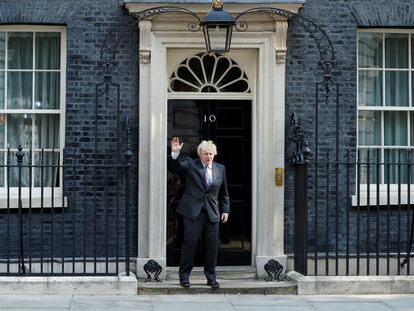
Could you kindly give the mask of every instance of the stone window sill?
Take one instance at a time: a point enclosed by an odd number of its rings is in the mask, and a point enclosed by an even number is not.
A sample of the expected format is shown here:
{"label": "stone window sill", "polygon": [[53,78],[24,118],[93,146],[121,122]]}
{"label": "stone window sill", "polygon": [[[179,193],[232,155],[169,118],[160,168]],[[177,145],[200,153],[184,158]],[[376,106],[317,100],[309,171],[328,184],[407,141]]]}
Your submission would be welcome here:
{"label": "stone window sill", "polygon": [[[43,191],[39,188],[21,188],[21,194],[22,208],[26,209],[33,208],[31,209],[50,208],[58,208],[67,207],[67,197],[62,198],[62,193],[60,188],[54,188],[53,192],[51,188],[44,188]],[[19,208],[19,194],[17,188],[12,188],[8,191],[4,188],[0,190],[0,210],[9,209],[15,209]],[[29,191],[31,192],[29,195]]]}
{"label": "stone window sill", "polygon": [[[410,201],[410,204],[414,205],[414,191],[410,191],[410,196],[407,191],[403,191],[400,193],[393,191],[389,193],[389,197],[386,191],[380,191],[378,197],[378,206],[386,206],[389,204],[390,206],[403,205],[407,205]],[[360,192],[359,199],[359,205],[358,202],[358,195],[353,195],[351,200],[352,200],[352,207],[361,206],[365,207],[368,206],[368,192]],[[369,200],[369,206],[377,206],[377,195],[376,191],[370,191]]]}

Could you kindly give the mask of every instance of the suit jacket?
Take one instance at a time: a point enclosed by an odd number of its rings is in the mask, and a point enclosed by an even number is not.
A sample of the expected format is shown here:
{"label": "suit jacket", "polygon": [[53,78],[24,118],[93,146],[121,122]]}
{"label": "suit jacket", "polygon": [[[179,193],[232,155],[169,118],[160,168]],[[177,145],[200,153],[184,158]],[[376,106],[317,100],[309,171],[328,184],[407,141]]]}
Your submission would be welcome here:
{"label": "suit jacket", "polygon": [[212,163],[213,184],[208,187],[205,179],[204,167],[200,159],[188,159],[181,161],[179,157],[175,160],[169,156],[168,159],[169,165],[172,170],[178,173],[183,173],[186,178],[186,186],[185,191],[179,204],[176,212],[190,219],[195,219],[200,213],[203,207],[205,207],[209,216],[210,221],[215,222],[220,222],[220,217],[221,213],[229,213],[230,210],[225,168],[223,165],[215,162]]}

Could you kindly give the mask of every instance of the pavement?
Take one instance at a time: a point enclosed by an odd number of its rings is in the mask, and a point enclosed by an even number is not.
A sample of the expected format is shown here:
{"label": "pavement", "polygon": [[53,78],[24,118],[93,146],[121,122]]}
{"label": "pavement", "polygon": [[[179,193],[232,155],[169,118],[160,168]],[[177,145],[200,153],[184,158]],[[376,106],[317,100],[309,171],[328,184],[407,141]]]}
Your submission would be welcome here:
{"label": "pavement", "polygon": [[389,311],[393,310],[404,311],[414,311],[414,295],[369,295],[337,296],[307,296],[285,295],[218,295],[214,294],[204,295],[174,295],[120,296],[56,295],[4,295],[0,294],[0,310],[21,311],[88,311],[92,310],[111,311],[189,311],[265,311]]}

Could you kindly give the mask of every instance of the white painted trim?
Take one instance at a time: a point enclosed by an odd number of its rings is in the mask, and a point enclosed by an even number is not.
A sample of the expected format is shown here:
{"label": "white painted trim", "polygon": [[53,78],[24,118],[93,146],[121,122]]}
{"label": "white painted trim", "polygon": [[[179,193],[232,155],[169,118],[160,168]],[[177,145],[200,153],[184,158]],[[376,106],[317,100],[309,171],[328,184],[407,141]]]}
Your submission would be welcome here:
{"label": "white painted trim", "polygon": [[52,32],[66,32],[66,26],[58,26],[38,25],[0,25],[0,32]]}
{"label": "white painted trim", "polygon": [[[184,99],[197,94],[197,97],[205,99],[209,98],[214,99],[222,98],[231,99],[236,99],[237,97],[241,99],[252,99],[252,206],[252,248],[251,246],[252,256],[251,262],[254,267],[257,253],[257,225],[257,208],[261,202],[257,202],[258,191],[258,187],[256,182],[258,178],[258,156],[255,150],[257,150],[257,143],[255,138],[258,136],[257,129],[258,125],[257,114],[257,102],[266,98],[266,95],[257,90],[259,87],[256,79],[260,79],[246,70],[250,82],[252,94],[240,93],[236,94],[232,93],[221,93],[217,94],[203,93],[184,94],[178,93],[168,93],[168,99],[175,99],[179,98]],[[250,34],[250,36],[244,35],[242,39],[233,39],[232,45],[242,50],[258,50],[258,59],[266,57],[266,55],[263,51],[265,48],[270,49],[272,38],[275,34],[270,32],[265,35]],[[178,33],[174,36],[174,32],[157,32],[156,34],[163,42],[166,48],[173,49],[177,49],[177,43],[177,38],[182,38],[182,34]],[[201,49],[204,42],[195,37],[187,39],[194,44],[199,43]],[[193,53],[197,53],[196,49],[187,48]],[[264,73],[261,81],[267,80]],[[183,45],[188,46],[185,39]],[[263,69],[270,66],[262,65]],[[243,68],[243,63],[239,63],[239,65]],[[166,71],[169,75],[170,70]],[[178,60],[178,64],[182,61]],[[183,46],[178,46],[179,49]],[[271,61],[274,58],[270,57]]]}
{"label": "white painted trim", "polygon": [[414,33],[414,30],[410,29],[398,28],[361,28],[357,29],[358,34],[359,33],[364,33],[368,32],[375,33],[397,33]]}
{"label": "white painted trim", "polygon": [[[221,93],[209,93],[187,92],[182,92],[168,93],[168,99],[196,99],[227,100],[251,100],[251,128],[252,142],[251,151],[252,165],[251,169],[252,183],[252,194],[251,198],[252,208],[252,220],[251,224],[252,228],[251,249],[251,266],[254,266],[256,251],[255,253],[257,239],[256,236],[256,205],[254,200],[256,191],[254,181],[256,177],[256,165],[257,157],[254,151],[255,150],[255,140],[257,129],[256,111],[257,107],[257,64],[259,55],[258,51],[260,49],[241,49],[229,54],[227,56],[237,62],[241,68],[247,75],[251,92],[249,93],[229,93],[225,92]],[[175,59],[176,53],[181,53],[186,56],[196,54],[199,52],[194,49],[181,50],[171,49],[167,49],[167,54],[169,50],[167,66],[167,76],[170,77],[171,68],[172,68],[183,61],[178,58],[174,64],[170,55],[173,54]],[[248,55],[245,54],[255,54],[253,59],[247,59]]]}
{"label": "white painted trim", "polygon": [[[232,41],[232,51],[243,50],[253,50],[257,52],[257,65],[254,69],[257,82],[251,84],[252,92],[248,97],[232,94],[226,94],[227,98],[252,100],[252,259],[252,265],[262,265],[264,260],[277,258],[283,261],[284,256],[284,187],[276,188],[274,184],[274,167],[284,168],[285,86],[285,62],[277,62],[276,51],[284,52],[283,40],[276,40],[276,36],[287,35],[284,28],[275,32],[274,20],[268,16],[255,16],[256,24],[246,32],[234,34]],[[166,184],[167,110],[168,99],[193,98],[195,94],[167,93],[167,86],[171,72],[167,61],[170,50],[183,50],[183,59],[189,56],[185,52],[196,54],[205,50],[204,40],[201,34],[188,32],[186,27],[180,28],[185,19],[170,19],[159,16],[152,19],[150,40],[146,43],[150,48],[150,62],[140,62],[140,93],[139,152],[140,156],[139,175],[139,227],[138,253],[140,257],[137,261],[138,269],[143,258],[159,258],[164,269],[166,254],[166,222],[165,199]],[[211,99],[223,98],[223,94],[198,94],[198,98]],[[141,9],[155,6],[143,3]],[[263,266],[257,267],[258,273],[263,274]],[[246,72],[250,81],[252,75]],[[263,27],[255,31],[261,24]],[[243,68],[243,63],[237,61]]]}
{"label": "white painted trim", "polygon": [[[357,125],[357,145],[358,149],[381,149],[380,161],[384,163],[384,151],[396,149],[413,149],[414,146],[410,145],[410,138],[411,132],[410,128],[411,116],[410,112],[414,111],[414,104],[412,101],[412,73],[414,70],[411,58],[412,40],[414,34],[414,30],[404,29],[394,29],[375,28],[371,29],[359,29],[357,33]],[[392,33],[398,34],[402,33],[408,35],[408,68],[385,68],[385,34]],[[382,79],[382,101],[380,106],[359,106],[359,72],[363,71],[377,71],[381,73]],[[382,35],[382,66],[374,68],[365,68],[359,67],[359,33],[376,33]],[[408,72],[408,104],[412,106],[386,106],[386,99],[385,94],[386,86],[385,71],[391,71]],[[385,145],[384,124],[384,111],[397,112],[395,111],[407,112],[407,145],[403,146],[392,145]],[[381,141],[379,145],[359,145],[359,117],[361,111],[377,111],[381,113]],[[384,177],[385,165],[381,165],[380,170],[380,174],[382,177],[380,181],[378,195],[378,205],[382,206],[387,205],[389,200],[390,205],[405,204],[408,202],[408,193],[407,184],[401,184],[401,188],[400,199],[398,193],[398,184],[389,184],[390,192],[390,197],[387,196],[387,184],[384,183]],[[360,184],[359,189],[360,195],[352,195],[352,206],[367,206],[369,195],[370,205],[377,205],[377,184],[370,184],[370,192],[368,193],[367,184]],[[358,192],[358,185],[355,181],[355,194]],[[358,175],[355,171],[355,180],[357,180]],[[411,189],[414,189],[414,185],[411,183]],[[411,191],[409,196],[413,197]]]}
{"label": "white painted trim", "polygon": [[[230,13],[236,15],[246,10],[259,7],[274,8],[283,9],[295,13],[303,6],[303,3],[230,3],[225,3],[225,10]],[[167,1],[149,2],[142,1],[134,3],[125,3],[126,9],[131,13],[135,13],[147,9],[162,6],[170,6],[173,4]],[[173,6],[184,7],[200,16],[203,16],[211,10],[211,3],[177,3]],[[269,14],[262,14],[258,13],[247,16],[247,18],[256,19],[263,19],[263,15],[272,20]],[[157,16],[158,20],[172,18],[180,18],[179,14],[173,13],[175,14],[167,14],[170,16]],[[185,14],[180,15],[186,17],[186,20],[190,20],[192,16]],[[275,16],[274,19],[284,19],[281,17]]]}
{"label": "white painted trim", "polygon": [[[67,51],[67,32],[65,26],[53,26],[31,25],[0,25],[0,32],[59,32],[61,36],[61,43],[60,50],[61,55],[60,62],[60,69],[54,70],[35,70],[35,63],[34,59],[35,55],[33,49],[33,69],[28,71],[33,73],[42,71],[55,72],[60,72],[60,109],[32,109],[34,110],[26,109],[1,109],[0,113],[5,113],[22,114],[26,113],[35,114],[60,114],[60,136],[59,138],[60,160],[63,160],[63,151],[65,144],[65,128],[66,96],[66,73]],[[63,171],[61,167],[59,176],[60,180],[58,184],[63,185]],[[7,100],[7,80],[5,79],[6,90],[4,101],[5,107]],[[35,90],[33,86],[32,97],[34,100],[34,94]],[[7,69],[7,61],[6,66],[3,71],[13,71]],[[0,193],[0,201],[5,197]],[[6,54],[7,52],[7,39],[6,41]],[[20,72],[25,70],[16,70]],[[34,86],[34,77],[32,82]],[[32,144],[34,144],[34,140],[32,140]],[[58,190],[62,188],[54,188]],[[33,101],[32,106],[33,108],[34,103]],[[33,46],[35,43],[34,39]]]}
{"label": "white painted trim", "polygon": [[[202,91],[204,87],[208,86],[213,87],[219,94],[227,93],[227,91],[220,91],[228,86],[243,80],[247,83],[247,87],[242,91],[235,93],[251,93],[251,88],[249,80],[245,78],[246,74],[242,66],[232,58],[230,58],[228,53],[219,55],[204,53],[197,53],[190,56],[175,66],[168,82],[168,93],[177,94],[189,93],[185,91],[175,91],[172,87],[172,81],[179,81],[195,89],[192,93],[208,93]],[[232,80],[224,82],[226,83],[221,86],[221,82],[234,67],[240,70],[240,76],[236,78],[232,77]],[[214,60],[213,70],[209,74],[208,78],[204,60],[204,59],[211,56]],[[216,76],[218,63],[223,59],[227,61],[227,69],[220,73],[220,76]],[[192,78],[196,80],[196,82],[186,78],[185,76],[180,76],[180,70],[184,68],[191,74]],[[196,60],[198,64],[201,68],[201,72],[197,73],[197,69],[191,63],[192,60]],[[169,65],[170,69],[173,66]],[[233,55],[233,52],[229,53]]]}
{"label": "white painted trim", "polygon": [[34,114],[32,115],[39,114],[62,114],[61,109],[52,110],[50,109],[38,109],[34,110],[30,109],[0,109],[0,113],[17,114]]}
{"label": "white painted trim", "polygon": [[218,99],[232,99],[249,100],[253,100],[254,98],[253,94],[249,93],[203,93],[187,92],[185,92],[180,93],[168,93],[168,99],[213,99],[211,100]]}

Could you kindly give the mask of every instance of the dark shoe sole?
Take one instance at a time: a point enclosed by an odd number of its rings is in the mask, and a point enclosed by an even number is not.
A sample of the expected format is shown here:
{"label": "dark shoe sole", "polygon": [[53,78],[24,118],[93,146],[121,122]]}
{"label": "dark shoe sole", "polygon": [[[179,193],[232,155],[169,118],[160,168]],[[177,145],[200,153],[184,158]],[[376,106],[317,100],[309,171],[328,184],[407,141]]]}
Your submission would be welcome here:
{"label": "dark shoe sole", "polygon": [[180,282],[180,286],[184,288],[189,288],[190,287],[190,283],[188,282]]}
{"label": "dark shoe sole", "polygon": [[220,284],[216,282],[214,283],[209,283],[208,281],[207,285],[211,287],[212,289],[216,289],[220,288]]}

